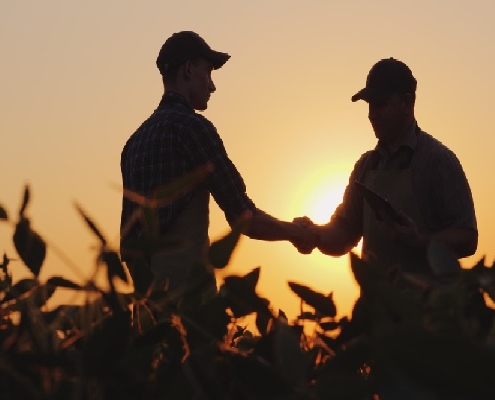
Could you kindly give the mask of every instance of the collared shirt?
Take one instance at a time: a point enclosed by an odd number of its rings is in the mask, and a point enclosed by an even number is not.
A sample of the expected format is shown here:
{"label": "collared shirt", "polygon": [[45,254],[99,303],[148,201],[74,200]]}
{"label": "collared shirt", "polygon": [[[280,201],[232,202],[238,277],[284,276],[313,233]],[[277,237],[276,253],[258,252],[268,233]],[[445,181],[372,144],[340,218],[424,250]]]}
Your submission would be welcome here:
{"label": "collared shirt", "polygon": [[448,228],[461,228],[477,230],[477,226],[472,195],[467,179],[460,163],[455,154],[439,141],[417,127],[416,121],[406,133],[398,149],[392,154],[388,154],[383,146],[379,141],[374,149],[364,153],[356,163],[349,179],[349,183],[345,190],[343,202],[338,206],[331,219],[330,224],[338,224],[348,231],[353,238],[355,246],[363,235],[363,197],[355,187],[354,182],[362,180],[366,172],[373,170],[393,170],[411,168],[413,188],[420,211],[428,229],[432,233]]}
{"label": "collared shirt", "polygon": [[[154,190],[199,167],[210,163],[213,167],[213,171],[203,183],[225,214],[227,220],[231,223],[246,209],[255,210],[255,205],[247,195],[244,181],[227,154],[222,141],[214,125],[203,116],[195,112],[183,97],[171,92],[166,92],[156,110],[131,136],[126,143],[121,154],[121,169],[124,188],[145,196],[150,196]],[[189,203],[195,192],[186,194],[172,204],[158,209],[159,231],[163,234],[183,208]],[[121,229],[138,206],[124,196],[122,206]],[[135,223],[126,237],[139,237],[142,232],[141,224]]]}

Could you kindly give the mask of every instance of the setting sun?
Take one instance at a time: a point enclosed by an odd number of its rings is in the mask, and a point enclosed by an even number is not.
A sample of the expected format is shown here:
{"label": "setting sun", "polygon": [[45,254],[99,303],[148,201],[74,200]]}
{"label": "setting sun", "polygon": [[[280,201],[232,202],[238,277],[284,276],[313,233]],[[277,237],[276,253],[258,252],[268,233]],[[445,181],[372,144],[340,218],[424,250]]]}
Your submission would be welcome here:
{"label": "setting sun", "polygon": [[298,192],[294,206],[294,215],[302,216],[303,215],[307,216],[314,222],[318,224],[323,224],[329,221],[331,216],[337,207],[342,201],[344,192],[348,178],[346,173],[330,171],[326,170],[315,174],[309,177]]}

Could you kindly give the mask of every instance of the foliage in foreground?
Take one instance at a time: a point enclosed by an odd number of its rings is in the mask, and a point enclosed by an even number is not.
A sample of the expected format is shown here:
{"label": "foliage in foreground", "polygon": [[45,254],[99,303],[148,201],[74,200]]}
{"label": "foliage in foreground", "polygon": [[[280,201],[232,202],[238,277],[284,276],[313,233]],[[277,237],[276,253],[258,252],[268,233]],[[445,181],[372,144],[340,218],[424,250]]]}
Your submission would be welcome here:
{"label": "foliage in foreground", "polygon": [[[13,282],[9,255],[4,255],[0,270],[0,399],[309,399],[372,399],[397,373],[448,398],[495,398],[495,312],[486,302],[495,300],[495,268],[481,261],[470,269],[460,269],[457,260],[440,245],[434,244],[428,250],[433,271],[455,271],[432,281],[399,273],[394,277],[385,276],[379,267],[350,254],[352,272],[361,288],[361,296],[356,302],[351,316],[338,319],[332,295],[319,293],[300,283],[289,282],[290,289],[301,299],[301,315],[289,322],[282,310],[275,311],[269,301],[256,293],[259,267],[244,276],[227,276],[217,294],[208,293],[206,267],[199,264],[193,282],[175,291],[154,288],[150,271],[146,264],[134,271],[127,271],[117,252],[111,249],[95,223],[78,207],[79,212],[100,243],[98,266],[105,268],[108,284],[104,290],[93,281],[81,285],[59,276],[54,276],[41,283],[38,278],[46,253],[46,243],[31,227],[25,212],[29,202],[29,191],[26,187],[13,234],[13,241],[19,257],[32,273],[31,278]],[[209,253],[210,264],[217,268],[226,267],[242,230],[242,223],[222,239],[212,244]],[[57,288],[91,293],[93,299],[82,306],[62,305],[47,311],[45,304]],[[134,293],[121,293],[114,288],[117,280],[127,281],[130,277]],[[258,333],[254,334],[243,326],[245,316],[254,316]],[[150,238],[137,246],[144,251],[151,251],[156,243]],[[151,219],[154,211],[143,203],[142,217]],[[408,283],[410,290],[399,289],[395,282],[399,279]],[[0,206],[0,220],[10,221],[5,209]]]}

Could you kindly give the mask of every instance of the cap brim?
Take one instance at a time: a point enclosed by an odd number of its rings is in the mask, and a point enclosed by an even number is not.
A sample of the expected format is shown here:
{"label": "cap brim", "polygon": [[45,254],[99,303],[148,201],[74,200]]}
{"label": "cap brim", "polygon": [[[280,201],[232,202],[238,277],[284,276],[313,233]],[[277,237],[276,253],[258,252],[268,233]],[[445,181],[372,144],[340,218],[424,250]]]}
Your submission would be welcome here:
{"label": "cap brim", "polygon": [[352,102],[355,102],[359,100],[363,100],[367,102],[382,102],[387,99],[390,93],[382,90],[366,87],[365,87],[351,97]]}
{"label": "cap brim", "polygon": [[206,57],[210,60],[212,61],[214,69],[218,69],[222,67],[228,60],[230,57],[230,55],[226,53],[214,51],[215,50],[210,50],[212,51],[208,53]]}

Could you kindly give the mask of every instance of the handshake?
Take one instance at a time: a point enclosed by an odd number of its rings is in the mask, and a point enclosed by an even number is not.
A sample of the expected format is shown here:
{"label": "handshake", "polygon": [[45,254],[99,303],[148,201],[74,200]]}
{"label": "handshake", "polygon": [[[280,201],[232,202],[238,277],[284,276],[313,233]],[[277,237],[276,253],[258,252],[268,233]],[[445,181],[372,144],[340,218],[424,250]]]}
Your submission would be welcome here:
{"label": "handshake", "polygon": [[295,237],[291,241],[291,242],[301,254],[310,254],[320,241],[321,227],[313,223],[310,218],[305,216],[303,217],[297,217],[293,219],[293,225],[295,225],[296,229]]}

